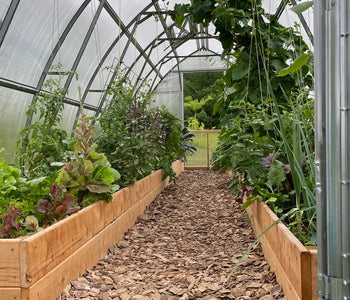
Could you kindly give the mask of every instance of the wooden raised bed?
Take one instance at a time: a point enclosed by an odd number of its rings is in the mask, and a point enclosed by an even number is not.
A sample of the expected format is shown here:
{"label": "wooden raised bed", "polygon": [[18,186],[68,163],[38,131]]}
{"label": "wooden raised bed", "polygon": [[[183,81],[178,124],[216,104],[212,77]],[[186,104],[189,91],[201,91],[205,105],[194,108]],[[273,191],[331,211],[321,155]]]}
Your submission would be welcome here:
{"label": "wooden raised bed", "polygon": [[[120,190],[113,195],[113,202],[100,201],[53,225],[34,235],[13,239],[0,239],[0,300],[7,300],[33,300],[53,300],[61,294],[66,285],[94,265],[107,254],[108,249],[121,239],[126,231],[133,226],[137,218],[164,188],[169,184],[168,180],[162,181],[163,171],[159,170],[137,182],[134,186]],[[182,161],[177,161],[172,164],[174,170],[178,176],[184,169]]]}
{"label": "wooden raised bed", "polygon": [[[317,279],[317,252],[316,247],[304,247],[301,243],[290,231],[284,224],[280,222],[267,231],[260,240],[265,257],[267,261],[276,274],[277,280],[282,287],[287,300],[317,300],[316,277]],[[264,202],[256,201],[246,209],[251,220],[256,236],[260,236],[260,234],[272,224],[278,220],[277,216],[273,212]]]}

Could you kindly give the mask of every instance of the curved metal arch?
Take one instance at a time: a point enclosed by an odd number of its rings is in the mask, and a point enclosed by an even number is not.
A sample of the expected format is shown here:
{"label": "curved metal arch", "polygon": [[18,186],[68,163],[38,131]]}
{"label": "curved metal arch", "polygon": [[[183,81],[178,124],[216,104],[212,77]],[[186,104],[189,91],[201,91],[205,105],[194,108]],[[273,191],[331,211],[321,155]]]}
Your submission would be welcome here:
{"label": "curved metal arch", "polygon": [[[165,31],[164,31],[156,37],[148,46],[143,49],[146,51],[148,51],[149,48],[154,46],[155,42],[162,36],[165,34]],[[131,65],[129,69],[128,70],[125,75],[127,76],[131,71],[136,64],[142,56],[141,54],[140,54]],[[157,47],[159,45],[158,43]]]}
{"label": "curved metal arch", "polygon": [[[154,5],[156,11],[161,21],[163,21],[163,25],[164,31],[156,37],[153,40],[149,45],[141,50],[133,43],[137,49],[140,53],[139,55],[132,64],[126,72],[125,76],[129,75],[133,67],[134,67],[141,57],[146,57],[145,62],[142,68],[142,71],[139,75],[137,79],[135,84],[137,85],[141,79],[141,75],[147,63],[152,67],[152,71],[155,71],[159,77],[163,76],[159,73],[159,69],[152,62],[149,58],[152,49],[147,56],[146,53],[150,47],[153,47],[155,42],[162,36],[166,34],[169,40],[172,36],[169,36],[169,30],[173,30],[173,27],[177,25],[174,23],[169,26],[167,26],[164,19],[161,14],[159,5],[157,4],[158,0],[152,0],[152,4],[150,4],[143,9],[139,14],[140,15],[146,13],[149,8]],[[145,18],[141,19],[138,15],[132,20],[129,23],[126,27],[128,29],[135,23],[136,25],[143,22],[151,16],[149,15]],[[104,94],[102,99],[100,102],[99,108],[95,115],[95,117],[99,114],[103,106],[107,96]],[[84,91],[85,96],[84,100],[85,100],[88,90],[93,82],[95,77],[97,76],[98,70],[100,66],[94,71],[94,78],[90,79],[91,84],[87,88],[85,93]],[[112,76],[107,86],[110,86],[115,79],[117,75],[116,71]],[[177,47],[175,47],[171,44],[172,49],[169,53],[173,52],[176,57],[178,56],[176,50]],[[110,12],[116,16],[118,15],[114,11],[106,0],[106,5],[109,5]],[[184,27],[188,24],[186,22],[181,29],[180,34],[184,31]],[[111,46],[108,51],[109,52],[114,48]],[[189,38],[179,44],[180,45],[186,41],[190,39]],[[180,62],[177,58],[177,66]],[[128,30],[123,31],[125,34]],[[118,22],[120,22],[118,16]],[[104,56],[107,57],[108,55]]]}
{"label": "curved metal arch", "polygon": [[[164,60],[169,54],[173,52],[174,51],[170,50],[156,65],[156,66],[161,65],[164,63],[165,63]],[[181,41],[181,42],[177,44],[175,48],[177,48],[181,46],[190,40],[190,37],[189,39],[185,39]],[[149,77],[152,72],[152,70],[146,75],[147,76],[143,78],[142,82],[144,82]],[[206,50],[215,53],[209,49],[204,48],[202,48]],[[197,49],[194,53],[201,50],[202,49]],[[178,66],[181,62],[182,60],[175,65]],[[150,90],[154,89],[153,88],[152,89],[153,83],[152,86],[151,85]],[[213,38],[217,38],[215,37],[210,37]],[[157,77],[156,75],[155,79]],[[138,91],[137,89],[136,93]],[[163,78],[165,77],[164,75]]]}
{"label": "curved metal arch", "polygon": [[[140,15],[144,12],[146,12],[151,6],[152,8],[152,4],[149,4],[140,12],[135,16],[133,20],[132,19],[126,27],[121,21],[120,26],[123,28],[121,28],[125,33],[130,40],[138,51],[142,54],[147,61],[149,61],[150,65],[153,65],[153,63],[149,58],[144,52],[144,50],[137,41],[131,33],[129,32],[128,28],[130,28],[135,22],[135,26],[137,26],[137,23],[140,19]],[[110,14],[112,18],[116,16],[118,16],[110,4],[109,4],[107,0],[105,6],[106,11]]]}
{"label": "curved metal arch", "polygon": [[66,91],[68,90],[72,80],[75,75],[74,73],[75,73],[87,46],[95,27],[103,8],[106,0],[100,0],[100,3],[96,11],[91,23],[85,36],[82,44],[77,55],[66,81],[64,88]]}
{"label": "curved metal arch", "polygon": [[[183,59],[177,64],[172,68],[165,74],[164,73],[164,78],[177,67],[179,67],[179,65],[187,59],[196,57],[197,56],[193,55],[201,50],[197,50],[193,52],[185,58]],[[150,89],[153,90],[157,89],[158,85],[162,82],[160,80],[154,88],[155,81],[157,77],[155,77],[154,81]],[[208,49],[204,49],[207,51],[213,54],[214,55],[218,55],[216,56],[221,57],[221,55],[220,54]],[[181,71],[180,72],[181,74]]]}
{"label": "curved metal arch", "polygon": [[[117,37],[111,44],[102,57],[98,65],[90,78],[89,82],[88,83],[82,96],[82,102],[84,103],[91,86],[93,83],[99,71],[103,64],[109,56],[112,51],[115,47],[122,37],[123,35],[127,35],[127,32],[129,32],[129,28],[137,21],[137,16],[126,26],[121,24],[123,24],[123,23],[117,13],[111,8],[110,4],[106,1],[105,6],[106,10],[114,21],[118,26],[118,28],[120,24],[120,28],[121,32],[120,33]],[[148,5],[145,9],[149,9],[150,5],[148,8]],[[122,29],[127,29],[126,31]]]}
{"label": "curved metal arch", "polygon": [[[174,22],[172,27],[167,26],[165,18],[162,17],[164,16],[160,14],[159,17],[165,32],[168,38],[169,38],[173,35],[174,37],[174,32],[173,27],[175,24]],[[158,0],[154,1],[154,0],[152,1],[156,10],[157,11],[159,12],[160,11],[160,7],[158,3]],[[178,55],[175,47],[174,49],[172,44],[171,46],[172,48],[175,56],[177,57]],[[181,83],[181,78],[179,73],[179,79]],[[141,73],[138,79],[139,81],[140,79]],[[178,58],[177,61],[178,62],[179,62]],[[137,82],[136,83],[137,85]]]}
{"label": "curved metal arch", "polygon": [[[153,62],[150,60],[148,55],[146,55],[145,51],[135,39],[132,33],[130,33],[129,29],[133,24],[134,26],[134,30],[136,30],[138,23],[140,20],[141,14],[145,12],[150,8],[152,7],[153,3],[150,3],[143,9],[131,20],[127,26],[126,26],[121,22],[117,25],[120,25],[122,30],[126,35],[129,39],[129,40],[135,47],[139,52],[141,57],[142,55],[150,64],[150,65],[154,67]],[[112,17],[114,20],[117,16],[118,20],[120,20],[118,16],[114,10],[106,0],[106,9]],[[105,102],[107,97],[106,93],[104,93],[97,111],[94,116],[97,117],[100,113]],[[114,81],[116,77],[118,72],[116,71],[115,71],[112,76],[107,86],[107,87],[111,86],[112,82]]]}
{"label": "curved metal arch", "polygon": [[[36,88],[39,92],[41,91],[46,77],[49,70],[51,66],[53,61],[57,54],[61,46],[65,40],[68,35],[70,31],[73,27],[77,20],[91,1],[92,0],[85,0],[73,16],[62,33],[60,37],[52,51],[46,63],[38,82]],[[31,123],[32,119],[33,118],[28,116],[26,120],[26,126],[27,126]],[[34,94],[31,104],[31,105],[35,104],[36,99]]]}
{"label": "curved metal arch", "polygon": [[[101,100],[95,113],[94,117],[97,117],[102,108],[104,103],[107,96],[108,95],[104,92]],[[124,58],[128,48],[129,48],[131,42],[132,42],[130,38],[129,38],[121,55],[119,58],[119,67]],[[114,78],[117,76],[118,72],[118,68],[117,67],[114,71],[112,76],[110,77],[113,78]],[[137,27],[135,22],[134,28],[130,34],[129,32],[130,36],[133,36],[135,32]],[[109,88],[112,82],[113,82],[112,79],[108,85]],[[74,122],[73,127],[75,126],[76,122]],[[127,35],[127,34],[125,31],[124,33]]]}
{"label": "curved metal arch", "polygon": [[[180,43],[176,45],[170,42],[171,51],[168,52],[162,59],[162,60],[170,53],[174,53],[174,57],[175,57],[177,61],[178,66],[180,62],[176,49],[183,44],[188,41],[193,39],[197,39],[197,51],[201,49],[206,48],[203,42],[202,47],[201,48],[197,38],[202,38],[206,41],[206,45],[208,45],[208,39],[213,38],[213,36],[209,35],[205,37],[200,36],[204,31],[204,27],[202,32],[198,32],[193,23],[191,26],[194,28],[192,29],[193,33],[188,33],[188,35],[184,37],[173,37],[169,36],[168,32],[173,29],[176,24],[174,23],[169,26],[165,25],[168,30],[165,29],[163,32],[156,37],[154,39],[145,49],[145,52],[150,47],[156,48],[153,46],[156,41],[160,41],[157,47],[163,42],[167,40],[169,41],[179,39]],[[147,62],[145,62],[139,75],[136,81],[135,85],[139,85],[138,84],[142,77],[142,74]],[[188,22],[191,24],[191,22],[187,17],[187,20],[180,29],[179,36],[185,31],[185,27]],[[130,68],[126,74],[126,77],[135,65],[141,57],[140,54],[130,67]],[[167,34],[167,38],[160,40],[162,35]],[[150,75],[148,73],[147,77]],[[181,81],[181,78],[178,79]],[[159,63],[155,66],[159,65]],[[150,52],[151,53],[152,49]]]}
{"label": "curved metal arch", "polygon": [[11,23],[19,4],[20,0],[12,0],[9,6],[5,16],[4,19],[0,25],[0,49],[1,47]]}

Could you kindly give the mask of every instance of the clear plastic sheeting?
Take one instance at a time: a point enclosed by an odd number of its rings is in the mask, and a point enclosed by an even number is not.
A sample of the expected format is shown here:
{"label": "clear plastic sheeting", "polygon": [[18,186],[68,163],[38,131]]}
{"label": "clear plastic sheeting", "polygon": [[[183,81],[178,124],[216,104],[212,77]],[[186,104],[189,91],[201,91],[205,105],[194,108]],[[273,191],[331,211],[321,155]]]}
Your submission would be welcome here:
{"label": "clear plastic sheeting", "polygon": [[8,8],[11,2],[11,0],[0,0],[0,5],[3,9],[0,10],[0,22],[1,20],[0,24],[2,23],[5,16]]}
{"label": "clear plastic sheeting", "polygon": [[176,115],[179,119],[183,120],[182,97],[183,97],[182,80],[182,76],[178,73],[173,72],[169,72],[167,76],[163,79],[159,85],[158,85],[156,94],[154,98],[154,103],[151,105],[160,107],[164,106],[171,112]]}
{"label": "clear plastic sheeting", "polygon": [[279,19],[279,22],[286,27],[293,27],[297,26],[303,37],[305,41],[312,50],[313,48],[313,34],[314,30],[313,26],[314,22],[313,13],[313,6],[309,8],[305,11],[299,16],[294,12],[291,9],[293,6],[300,3],[300,1],[293,0],[288,3],[284,0],[280,1],[262,0],[263,7],[267,13],[278,15]]}
{"label": "clear plastic sheeting", "polygon": [[[0,76],[12,80],[29,85],[36,86],[42,71],[53,47],[58,41],[57,33],[62,31],[65,24],[67,24],[81,1],[76,1],[76,3],[68,5],[69,1],[59,1],[59,6],[54,5],[53,1],[34,0],[29,2],[25,1],[20,1],[14,15],[3,43],[0,49],[0,55],[4,57],[1,61]],[[75,38],[80,36],[76,34]],[[83,25],[78,28],[83,28]],[[70,50],[74,49],[71,46]]]}
{"label": "clear plastic sheeting", "polygon": [[187,72],[210,71],[215,71],[226,70],[225,65],[218,54],[210,51],[202,50],[203,51],[198,51],[192,54],[190,57],[183,59],[179,66],[179,72]]}
{"label": "clear plastic sheeting", "polygon": [[26,111],[30,104],[32,99],[32,95],[7,88],[1,87],[0,90],[0,129],[1,127],[0,136],[0,149],[5,146],[5,150],[0,154],[9,162],[13,162],[14,154],[16,151],[16,142],[19,136],[20,132],[25,125],[25,118],[16,118],[16,116],[24,116]]}
{"label": "clear plastic sheeting", "polygon": [[[222,48],[212,25],[207,28],[193,23],[191,19],[186,19],[181,28],[174,24],[169,14],[176,3],[189,3],[189,0],[139,0],[135,1],[125,0],[34,0],[30,1],[10,0],[0,0],[0,107],[19,106],[6,111],[6,116],[1,112],[0,140],[8,151],[14,151],[20,128],[31,120],[26,118],[25,111],[34,100],[34,95],[41,90],[45,90],[44,83],[47,79],[58,79],[60,71],[71,73],[62,80],[62,84],[68,90],[63,119],[63,127],[70,133],[75,122],[80,100],[91,114],[97,116],[107,100],[105,91],[120,73],[114,70],[120,70],[136,87],[136,91],[146,81],[150,89],[158,91],[156,97],[158,105],[165,105],[174,113],[182,118],[182,72],[224,70],[224,64],[220,59]],[[299,18],[286,6],[280,17],[290,25]],[[265,0],[266,6],[274,13],[280,9],[280,1]],[[312,18],[310,9],[303,14],[310,25]],[[51,70],[52,66],[61,64],[61,70]],[[9,135],[5,126],[14,129]],[[82,91],[79,99],[78,86]]]}

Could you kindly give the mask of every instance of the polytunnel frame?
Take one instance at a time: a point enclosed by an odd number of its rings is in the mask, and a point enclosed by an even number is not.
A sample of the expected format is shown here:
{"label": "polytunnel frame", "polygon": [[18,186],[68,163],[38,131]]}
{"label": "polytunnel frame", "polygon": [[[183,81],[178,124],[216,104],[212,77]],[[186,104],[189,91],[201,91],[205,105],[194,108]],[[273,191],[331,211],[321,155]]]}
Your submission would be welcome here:
{"label": "polytunnel frame", "polygon": [[[118,15],[106,0],[99,0],[100,4],[77,55],[64,86],[68,90],[71,82],[80,60],[85,50],[97,22],[97,20],[103,8],[104,8],[120,28],[121,32],[105,53],[96,68],[85,89],[81,100],[84,107],[95,111],[95,117],[99,114],[103,106],[107,96],[104,92],[101,102],[95,107],[85,105],[85,100],[89,92],[91,92],[90,88],[102,65],[123,35],[128,36],[128,41],[119,60],[121,63],[131,42],[140,53],[138,57],[128,70],[126,76],[138,60],[143,56],[145,59],[141,74],[148,63],[152,67],[151,71],[147,74],[147,78],[152,72],[156,72],[155,82],[157,75],[161,80],[165,77],[159,73],[162,63],[156,63],[161,66],[157,69],[146,53],[147,49],[151,46],[151,52],[155,42],[160,40],[158,35],[149,46],[143,49],[133,37],[138,25],[157,13],[164,29],[160,36],[165,34],[168,36],[163,40],[170,40],[169,31],[175,24],[168,26],[162,16],[166,12],[160,11],[160,8],[156,0],[154,0],[148,5],[125,26]],[[91,1],[92,0],[85,0],[69,22],[49,57],[38,83],[35,91],[40,91],[45,81],[46,75],[50,75],[50,67],[60,48],[76,21]],[[197,31],[194,36],[182,38],[183,42],[176,47],[196,37]],[[116,70],[107,86],[110,86],[117,76]],[[170,53],[174,53],[179,65],[176,50],[172,44]],[[69,104],[80,106],[80,102],[71,100]],[[156,12],[147,12],[154,5]],[[31,121],[31,117],[28,117],[26,123],[27,126]],[[141,79],[141,75],[137,79],[136,86]],[[147,15],[141,21],[141,14]],[[35,100],[35,95],[32,101],[32,105]],[[132,31],[128,30],[133,26]],[[13,0],[14,3],[19,0]]]}
{"label": "polytunnel frame", "polygon": [[[350,64],[349,57],[349,42],[350,30],[349,26],[350,4],[345,0],[314,0],[315,14],[315,74],[316,168],[316,183],[318,235],[318,294],[321,299],[350,299],[350,245],[348,232],[349,224],[349,200],[350,168],[348,155],[350,148],[348,135],[349,131],[350,93],[348,85]],[[133,36],[138,23],[146,20],[154,14],[146,11],[153,6],[161,21],[164,31],[148,45],[150,53],[165,33],[164,40],[179,39],[165,22],[157,0],[153,0],[127,25],[123,24],[120,19],[107,0],[100,0],[99,8],[104,8],[120,28],[121,32],[105,52],[89,80],[83,95],[84,107],[98,114],[103,106],[103,100],[96,106],[85,103],[87,95],[94,80],[104,63],[123,35],[128,36],[128,45],[137,43]],[[69,22],[51,53],[36,86],[31,86],[4,78],[0,78],[0,86],[34,95],[42,91],[42,87],[54,59],[65,39],[79,17],[92,0],[85,0]],[[7,11],[0,28],[0,48],[4,40],[9,27],[21,0],[11,0]],[[176,51],[176,47],[170,42],[171,51],[164,56],[161,61],[154,65],[149,73],[159,71],[169,53],[173,52],[177,62],[174,68],[178,68],[182,61]],[[99,16],[100,10],[92,20],[89,31],[86,36],[75,61],[76,66],[79,62]],[[145,57],[142,73],[148,62],[146,48],[135,46],[140,53],[138,59]],[[275,14],[277,18],[281,16],[288,1],[282,0]],[[312,43],[313,37],[302,15],[299,15],[300,20]],[[64,102],[74,106],[80,106],[79,101],[65,97]],[[154,79],[151,88],[156,88],[161,81],[156,84],[157,75]],[[69,87],[71,79],[64,85]],[[159,75],[160,80],[166,76]],[[180,36],[183,31],[184,26],[180,31]],[[143,12],[146,16],[141,18]],[[26,123],[30,124],[29,118]],[[174,70],[170,69],[168,73]],[[141,80],[140,76],[137,81]]]}
{"label": "polytunnel frame", "polygon": [[[141,72],[135,83],[136,87],[141,80],[141,76],[147,64],[152,68],[146,76],[147,79],[153,72],[157,72],[150,89],[153,89],[158,76],[161,81],[164,77],[159,72],[169,53],[164,56],[155,66],[149,58],[149,57],[157,41],[169,41],[171,49],[170,53],[173,52],[177,62],[175,66],[178,66],[180,61],[176,49],[187,41],[195,39],[203,39],[206,41],[205,46],[202,42],[202,48],[209,50],[208,45],[208,39],[213,37],[209,35],[206,28],[207,36],[200,36],[204,31],[199,32],[195,24],[187,19],[183,25],[177,37],[172,29],[175,24],[168,26],[163,15],[168,13],[168,11],[162,11],[158,3],[160,0],[153,0],[132,19],[127,26],[122,21],[107,0],[99,0],[99,5],[92,20],[83,42],[75,59],[65,83],[64,88],[68,90],[73,77],[90,39],[103,7],[120,28],[121,32],[114,41],[98,63],[82,95],[82,102],[84,107],[95,112],[95,117],[99,114],[103,106],[106,99],[106,93],[102,90],[97,91],[103,93],[99,102],[95,105],[89,105],[85,103],[86,98],[89,92],[93,92],[90,88],[103,64],[104,61],[108,58],[110,53],[124,34],[128,37],[128,41],[119,60],[120,64],[131,42],[139,53],[138,57],[132,65],[133,67],[142,56],[145,60]],[[85,0],[71,19],[61,35],[52,51],[35,88],[14,82],[5,82],[0,79],[0,85],[33,94],[32,105],[35,101],[35,94],[42,90],[46,76],[55,73],[49,71],[53,61],[67,36],[79,17],[92,0]],[[138,25],[146,20],[152,15],[157,15],[162,25],[164,30],[160,36],[155,37],[153,41],[146,48],[142,48],[134,38],[134,34]],[[0,45],[6,34],[8,28],[19,4],[20,0],[11,0],[10,4],[0,31]],[[282,0],[276,13],[276,18],[281,15],[287,4],[287,0]],[[80,106],[80,102],[77,100],[65,98],[63,102],[75,106]],[[186,37],[180,36],[185,30],[186,23],[189,23],[190,31]],[[305,28],[306,32],[310,32],[302,15],[299,15],[301,22]],[[113,73],[112,79],[105,87],[109,86],[116,76],[116,72]],[[179,44],[174,47],[173,40],[182,40]],[[26,119],[26,125],[31,124],[31,116]],[[152,6],[155,8],[155,12],[147,12]],[[150,46],[150,54],[145,53]],[[200,49],[199,42],[197,41],[197,49]],[[166,34],[166,38],[161,38],[162,34]],[[140,19],[143,14],[147,15]],[[127,76],[131,70],[131,66],[128,72]],[[179,79],[181,83],[181,77],[179,74]],[[128,30],[133,26],[132,31]],[[200,29],[203,30],[203,25]]]}

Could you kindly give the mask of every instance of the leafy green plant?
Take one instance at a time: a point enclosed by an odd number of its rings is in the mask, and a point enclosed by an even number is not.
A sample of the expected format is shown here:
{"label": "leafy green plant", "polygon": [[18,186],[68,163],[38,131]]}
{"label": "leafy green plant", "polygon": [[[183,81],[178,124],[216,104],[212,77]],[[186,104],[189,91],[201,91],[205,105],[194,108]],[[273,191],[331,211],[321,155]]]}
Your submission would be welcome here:
{"label": "leafy green plant", "polygon": [[35,179],[29,181],[24,178],[20,177],[21,171],[18,169],[5,163],[1,157],[0,159],[0,215],[2,216],[1,237],[14,237],[26,234],[29,232],[34,232],[39,230],[39,221],[42,222],[43,216],[37,211],[36,206],[37,202],[48,194],[49,188],[55,178],[52,176]]}
{"label": "leafy green plant", "polygon": [[175,180],[175,174],[171,167],[173,161],[177,159],[182,158],[185,154],[180,120],[167,111],[165,108],[150,108],[153,94],[148,92],[147,85],[143,86],[136,95],[135,89],[127,78],[118,78],[107,91],[110,96],[110,104],[103,110],[99,119],[100,131],[96,141],[99,145],[99,151],[104,152],[114,168],[122,170],[119,182],[121,186],[127,186],[132,184],[137,180],[147,176],[155,170],[161,168],[164,170],[164,178],[169,176],[170,180]]}
{"label": "leafy green plant", "polygon": [[204,124],[199,121],[196,117],[189,117],[187,121],[188,127],[189,129],[194,130],[203,130],[205,129]]}
{"label": "leafy green plant", "polygon": [[2,223],[0,227],[0,238],[5,238],[16,237],[21,234],[20,233],[20,229],[24,226],[24,223],[23,223],[18,220],[20,215],[21,215],[19,207],[15,207],[14,205],[6,206],[7,212],[6,214],[1,216]]}
{"label": "leafy green plant", "polygon": [[187,151],[195,151],[195,148],[190,144],[192,135],[188,131],[187,129],[182,129],[181,122],[179,119],[172,114],[164,107],[163,107],[161,111],[161,116],[162,128],[165,135],[165,147],[160,150],[158,154],[160,158],[159,167],[164,170],[164,178],[169,177],[169,181],[176,181],[176,175],[172,168],[172,164],[175,160],[180,159],[185,159]]}
{"label": "leafy green plant", "polygon": [[[3,198],[8,197],[9,194],[13,191],[17,189],[16,185],[19,181],[20,177],[20,170],[5,163],[3,158],[0,157],[0,197]],[[2,149],[4,148],[0,149],[0,153],[5,149]]]}
{"label": "leafy green plant", "polygon": [[195,136],[195,134],[189,131],[186,127],[182,129],[182,134],[181,138],[182,144],[182,152],[181,157],[185,157],[183,158],[186,159],[186,154],[189,153],[193,154],[197,150],[195,146],[193,146],[193,139]]}
{"label": "leafy green plant", "polygon": [[[17,152],[17,162],[23,173],[27,178],[32,179],[51,174],[53,172],[57,171],[57,168],[51,164],[55,162],[63,161],[64,153],[70,150],[70,142],[65,131],[59,127],[62,120],[62,113],[64,106],[63,100],[66,94],[66,90],[61,87],[61,80],[69,73],[62,74],[58,79],[48,79],[43,86],[48,92],[41,91],[35,98],[35,101],[29,108],[26,114],[29,119],[34,120],[21,131],[19,140],[17,142],[18,151]],[[60,72],[60,65],[54,67],[54,70]]]}
{"label": "leafy green plant", "polygon": [[74,196],[66,192],[64,188],[60,187],[55,183],[51,187],[49,195],[50,198],[41,200],[38,202],[37,207],[38,212],[43,214],[45,216],[44,221],[44,225],[45,227],[64,218],[65,217],[79,211],[80,207],[76,206],[73,207],[75,200]]}
{"label": "leafy green plant", "polygon": [[160,167],[160,161],[159,152],[165,150],[165,133],[162,127],[161,114],[158,109],[149,109],[152,94],[141,90],[137,96],[134,96],[135,89],[126,78],[119,78],[110,88],[108,92],[111,98],[109,104],[101,114],[99,121],[101,128],[101,132],[97,140],[100,151],[105,153],[113,167],[123,170],[119,182],[123,186],[127,186],[148,175],[156,169]]}
{"label": "leafy green plant", "polygon": [[[220,79],[224,73],[221,72],[201,72],[197,73],[184,73],[184,125],[194,130],[202,127],[208,129],[219,128],[219,119],[218,115],[212,115],[213,106],[220,95],[220,93],[217,88],[221,81]],[[198,127],[194,126],[193,119],[198,120]]]}
{"label": "leafy green plant", "polygon": [[[29,186],[33,182],[28,182],[21,178],[20,175],[21,171],[18,169],[5,163],[3,158],[0,157],[0,215],[4,215],[8,212],[6,207],[10,207],[15,204],[27,214],[33,214],[35,211],[35,202],[37,198],[34,191],[29,190]],[[40,187],[36,190],[40,192]]]}
{"label": "leafy green plant", "polygon": [[58,174],[56,181],[59,187],[63,187],[67,192],[63,194],[65,198],[66,207],[70,212],[71,195],[76,196],[78,205],[85,207],[97,201],[102,200],[110,201],[113,198],[111,194],[118,190],[119,186],[116,182],[120,177],[119,172],[112,168],[105,155],[100,153],[95,152],[97,145],[91,144],[96,135],[94,127],[90,124],[89,120],[81,107],[80,114],[78,119],[79,123],[74,131],[75,136],[74,153],[70,161],[65,164],[61,169]]}
{"label": "leafy green plant", "polygon": [[[313,84],[313,57],[297,28],[284,28],[273,15],[266,14],[261,6],[261,1],[239,1],[193,0],[189,5],[175,5],[172,17],[179,26],[189,17],[197,23],[207,25],[211,22],[214,26],[224,49],[223,55],[228,59],[228,67],[223,78],[224,84],[221,97],[213,107],[214,112],[220,114],[222,131],[219,146],[213,157],[214,163],[218,168],[233,169],[236,174],[229,187],[237,193],[249,192],[252,198],[248,198],[247,205],[257,198],[268,202],[277,213],[284,214],[294,206],[293,214],[288,214],[288,224],[302,241],[308,241],[315,231],[315,209],[313,157],[313,101],[310,94]],[[313,4],[309,3],[294,7],[295,12],[300,13]],[[273,158],[267,166],[266,162],[268,157]]]}

